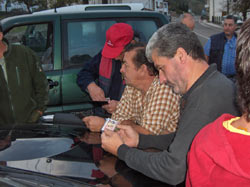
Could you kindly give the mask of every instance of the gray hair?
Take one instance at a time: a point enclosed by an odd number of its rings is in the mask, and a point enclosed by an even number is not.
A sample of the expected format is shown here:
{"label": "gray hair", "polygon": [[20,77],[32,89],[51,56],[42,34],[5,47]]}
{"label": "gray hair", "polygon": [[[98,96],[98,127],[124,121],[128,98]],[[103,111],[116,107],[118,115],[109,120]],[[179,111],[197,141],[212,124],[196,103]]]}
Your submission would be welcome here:
{"label": "gray hair", "polygon": [[154,51],[158,53],[156,55],[165,57],[172,58],[174,57],[178,48],[183,48],[187,53],[190,56],[195,60],[199,59],[200,60],[206,60],[205,57],[203,48],[200,42],[195,33],[190,30],[187,26],[181,23],[172,23],[165,25],[160,28],[153,34],[148,43],[146,47],[146,56],[150,62],[154,62],[152,60],[152,54]]}
{"label": "gray hair", "polygon": [[185,18],[189,18],[193,20],[194,22],[194,18],[192,14],[188,13],[184,13],[182,14],[181,14],[179,18],[180,22]]}

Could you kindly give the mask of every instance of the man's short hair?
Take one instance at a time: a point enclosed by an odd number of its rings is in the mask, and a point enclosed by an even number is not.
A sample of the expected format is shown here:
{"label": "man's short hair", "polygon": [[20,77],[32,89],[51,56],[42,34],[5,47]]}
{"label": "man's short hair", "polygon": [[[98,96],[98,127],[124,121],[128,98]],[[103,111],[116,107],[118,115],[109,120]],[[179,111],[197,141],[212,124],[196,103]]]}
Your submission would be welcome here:
{"label": "man's short hair", "polygon": [[246,114],[246,118],[249,123],[250,121],[250,71],[250,19],[246,20],[241,27],[241,30],[237,40],[236,53],[236,60],[235,64],[236,70],[236,76],[238,92],[238,104],[241,110],[242,114]]}
{"label": "man's short hair", "polygon": [[225,19],[230,19],[234,20],[235,25],[237,22],[237,18],[235,16],[231,15],[227,15]]}
{"label": "man's short hair", "polygon": [[154,64],[150,63],[146,57],[145,54],[145,44],[140,42],[136,42],[138,43],[132,43],[126,46],[125,48],[125,52],[130,52],[128,51],[136,50],[136,53],[133,58],[133,62],[137,69],[141,67],[141,65],[145,64],[146,65],[150,75],[157,75],[158,73],[157,69],[154,66]]}
{"label": "man's short hair", "polygon": [[150,39],[146,47],[146,55],[149,61],[152,62],[152,55],[153,51],[157,52],[157,55],[165,57],[172,58],[174,57],[178,48],[183,48],[189,56],[190,56],[195,60],[199,59],[200,60],[206,60],[205,57],[203,48],[198,38],[195,33],[190,30],[187,26],[181,23],[171,23],[161,27],[161,28],[156,31]]}
{"label": "man's short hair", "polygon": [[0,32],[3,32],[2,25],[0,23]]}

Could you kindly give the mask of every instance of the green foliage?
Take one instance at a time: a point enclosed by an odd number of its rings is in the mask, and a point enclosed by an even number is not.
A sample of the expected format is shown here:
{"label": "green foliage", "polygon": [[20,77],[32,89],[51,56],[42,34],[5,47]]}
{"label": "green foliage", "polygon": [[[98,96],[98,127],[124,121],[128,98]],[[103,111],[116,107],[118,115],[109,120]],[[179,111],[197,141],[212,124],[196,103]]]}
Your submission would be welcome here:
{"label": "green foliage", "polygon": [[10,0],[10,2],[11,2],[15,3],[13,2],[23,3],[27,6],[28,12],[31,13],[31,9],[29,9],[33,6],[38,5],[38,3],[42,0]]}
{"label": "green foliage", "polygon": [[206,0],[169,0],[169,8],[171,11],[175,11],[178,14],[182,14],[184,12],[188,12],[189,8],[194,14],[199,14],[200,16],[202,9],[203,9],[205,4],[206,4]]}
{"label": "green foliage", "polygon": [[190,0],[189,3],[189,7],[193,13],[197,15],[201,15],[202,9],[204,9],[204,5],[206,4],[206,0]]}
{"label": "green foliage", "polygon": [[174,11],[178,14],[182,14],[180,13],[187,12],[188,10],[188,0],[170,0],[168,1],[169,3],[169,9],[172,11]]}

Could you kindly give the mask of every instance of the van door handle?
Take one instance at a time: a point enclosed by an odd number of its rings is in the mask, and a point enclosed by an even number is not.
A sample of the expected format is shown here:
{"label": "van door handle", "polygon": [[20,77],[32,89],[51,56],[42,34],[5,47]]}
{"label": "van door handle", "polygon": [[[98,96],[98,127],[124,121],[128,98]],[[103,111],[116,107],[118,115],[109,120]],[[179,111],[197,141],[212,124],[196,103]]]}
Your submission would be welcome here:
{"label": "van door handle", "polygon": [[58,86],[59,85],[58,81],[54,81],[50,79],[46,79],[48,80],[49,88],[50,89],[51,89]]}

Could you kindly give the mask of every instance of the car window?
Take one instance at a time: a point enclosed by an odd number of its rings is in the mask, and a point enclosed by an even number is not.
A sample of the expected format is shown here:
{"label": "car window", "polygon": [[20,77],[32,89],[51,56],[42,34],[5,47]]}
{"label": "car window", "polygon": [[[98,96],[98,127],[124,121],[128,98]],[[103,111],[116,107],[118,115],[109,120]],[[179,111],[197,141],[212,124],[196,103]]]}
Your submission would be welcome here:
{"label": "car window", "polygon": [[138,36],[140,41],[145,43],[149,40],[152,35],[158,28],[155,21],[151,20],[134,20],[130,21],[125,22],[129,24],[133,27],[133,28],[135,32]]}
{"label": "car window", "polygon": [[53,25],[49,23],[46,23],[42,24],[32,24],[14,27],[8,31],[4,36],[8,39],[9,43],[22,44],[32,49],[37,55],[40,58],[42,66],[45,71],[52,70],[53,68]]}
{"label": "car window", "polygon": [[131,18],[131,20],[126,19],[112,20],[106,20],[84,21],[66,22],[64,26],[65,26],[64,37],[64,59],[63,64],[64,68],[69,68],[77,66],[82,66],[84,62],[86,62],[93,58],[103,47],[105,42],[105,38],[106,31],[109,27],[115,23],[120,22],[124,22],[130,24],[133,28],[135,32],[136,37],[142,42],[146,43],[152,35],[158,28],[157,23],[152,19],[144,20]]}
{"label": "car window", "polygon": [[67,24],[67,37],[66,46],[65,44],[66,51],[65,56],[66,60],[63,67],[67,67],[76,65],[80,65],[89,60],[99,52],[102,48],[105,42],[105,35],[106,31],[109,27],[115,23],[115,21],[111,20],[109,21],[93,21],[75,22],[71,22]]}

